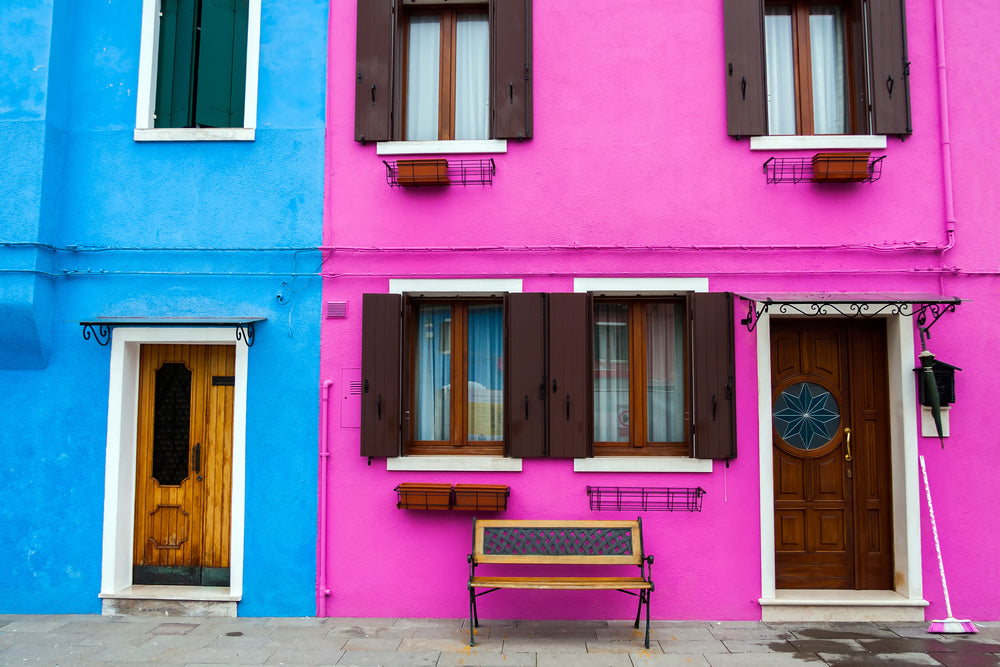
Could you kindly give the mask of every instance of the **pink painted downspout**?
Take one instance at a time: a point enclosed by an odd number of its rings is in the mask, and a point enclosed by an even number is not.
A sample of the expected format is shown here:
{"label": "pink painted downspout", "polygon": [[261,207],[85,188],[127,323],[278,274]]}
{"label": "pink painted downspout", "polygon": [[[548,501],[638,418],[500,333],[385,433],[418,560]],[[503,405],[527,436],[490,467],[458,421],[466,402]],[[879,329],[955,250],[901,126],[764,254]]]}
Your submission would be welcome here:
{"label": "pink painted downspout", "polygon": [[317,537],[318,541],[318,556],[319,566],[317,598],[318,617],[326,617],[326,601],[331,592],[327,584],[327,489],[329,450],[328,438],[329,420],[329,396],[333,381],[327,379],[323,385],[323,390],[321,404],[321,418],[319,464],[319,513]]}
{"label": "pink painted downspout", "polygon": [[[942,266],[944,262],[944,254],[954,246],[956,222],[954,208],[954,200],[953,177],[951,156],[950,123],[948,102],[946,57],[943,0],[935,0],[935,32],[938,63],[939,111],[941,127],[941,152],[944,196],[945,204],[946,244],[939,247]],[[943,292],[943,274],[940,278]]]}

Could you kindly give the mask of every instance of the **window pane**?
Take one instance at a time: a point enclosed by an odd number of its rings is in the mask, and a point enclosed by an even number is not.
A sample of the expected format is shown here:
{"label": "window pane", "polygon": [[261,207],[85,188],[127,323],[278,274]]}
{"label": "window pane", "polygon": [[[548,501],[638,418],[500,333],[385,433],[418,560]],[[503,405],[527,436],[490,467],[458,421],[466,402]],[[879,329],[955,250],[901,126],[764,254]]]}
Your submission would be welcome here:
{"label": "window pane", "polygon": [[451,322],[451,307],[447,305],[423,305],[418,308],[415,350],[416,359],[415,404],[415,440],[449,440],[450,436],[451,366],[450,342]]}
{"label": "window pane", "polygon": [[410,18],[406,100],[406,140],[438,140],[439,59],[440,43],[440,17],[433,15],[416,15]]}
{"label": "window pane", "polygon": [[647,438],[649,442],[679,442],[684,440],[683,307],[679,304],[648,304],[646,311],[646,346]]}
{"label": "window pane", "polygon": [[486,15],[470,14],[460,14],[457,19],[455,115],[455,138],[459,140],[468,139],[486,139],[488,135],[488,121],[489,99],[488,87],[489,75],[489,23]]}
{"label": "window pane", "polygon": [[847,132],[847,121],[845,87],[844,26],[844,22],[841,9],[835,6],[811,6],[809,19],[810,49],[812,73],[812,88],[814,123],[814,133],[819,134],[843,134]]}
{"label": "window pane", "polygon": [[767,7],[765,14],[765,42],[767,94],[768,133],[774,135],[791,135],[796,134],[795,103],[794,62],[792,35],[792,19],[790,7]]}
{"label": "window pane", "polygon": [[629,353],[628,304],[615,303],[596,303],[595,308],[594,342],[594,440],[600,442],[629,442]]}
{"label": "window pane", "polygon": [[468,441],[502,441],[503,410],[503,346],[502,342],[503,320],[503,307],[499,304],[469,305],[468,312]]}

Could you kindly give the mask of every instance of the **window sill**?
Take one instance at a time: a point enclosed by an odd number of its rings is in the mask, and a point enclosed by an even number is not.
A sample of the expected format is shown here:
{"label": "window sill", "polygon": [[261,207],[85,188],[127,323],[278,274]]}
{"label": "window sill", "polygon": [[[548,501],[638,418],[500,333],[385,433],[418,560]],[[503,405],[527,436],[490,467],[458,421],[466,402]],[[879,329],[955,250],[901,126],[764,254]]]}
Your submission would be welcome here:
{"label": "window sill", "polygon": [[494,456],[410,456],[386,458],[388,471],[446,471],[503,472],[520,472],[522,468],[522,459]]}
{"label": "window sill", "polygon": [[804,135],[802,136],[760,136],[750,137],[750,149],[764,151],[787,150],[884,150],[887,145],[886,135]]}
{"label": "window sill", "polygon": [[698,459],[687,457],[649,456],[632,456],[620,457],[605,456],[588,458],[574,459],[574,472],[617,472],[624,473],[643,472],[712,473],[713,459]]}
{"label": "window sill", "polygon": [[377,142],[377,155],[411,155],[492,153],[503,154],[507,153],[507,140],[454,140],[452,141],[401,141]]}
{"label": "window sill", "polygon": [[151,128],[147,129],[137,128],[134,131],[134,141],[140,142],[199,141],[255,141],[255,128]]}

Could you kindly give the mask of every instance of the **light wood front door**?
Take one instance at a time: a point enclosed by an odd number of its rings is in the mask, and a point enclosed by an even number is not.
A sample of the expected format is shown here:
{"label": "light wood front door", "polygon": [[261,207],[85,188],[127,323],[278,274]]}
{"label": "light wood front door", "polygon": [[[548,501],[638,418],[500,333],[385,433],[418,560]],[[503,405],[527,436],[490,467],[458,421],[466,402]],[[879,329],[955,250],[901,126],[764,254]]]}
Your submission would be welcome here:
{"label": "light wood front door", "polygon": [[892,589],[893,580],[890,447],[888,422],[886,336],[883,320],[771,320],[772,410],[776,589]]}
{"label": "light wood front door", "polygon": [[140,354],[138,405],[136,497],[133,584],[229,585],[233,414],[235,367],[235,349],[227,345],[143,345]]}

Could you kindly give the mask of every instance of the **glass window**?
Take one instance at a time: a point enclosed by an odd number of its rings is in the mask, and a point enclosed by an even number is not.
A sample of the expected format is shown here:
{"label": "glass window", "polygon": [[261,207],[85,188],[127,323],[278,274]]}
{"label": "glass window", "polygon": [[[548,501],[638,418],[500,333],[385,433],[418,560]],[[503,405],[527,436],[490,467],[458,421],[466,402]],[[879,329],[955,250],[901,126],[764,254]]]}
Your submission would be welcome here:
{"label": "glass window", "polygon": [[474,450],[465,453],[503,453],[503,304],[494,301],[441,302],[426,301],[415,304],[413,319],[413,357],[411,437],[408,441],[408,453],[451,453],[458,447]]}
{"label": "glass window", "polygon": [[448,10],[430,13],[421,12],[410,14],[407,30],[405,101],[405,138],[409,140],[488,139],[489,85],[489,21],[485,12]]}
{"label": "glass window", "polygon": [[843,8],[837,5],[809,3],[803,0],[789,4],[768,4],[765,9],[765,59],[767,86],[768,133],[772,135],[813,134],[846,134],[852,131],[848,103],[846,18]]}
{"label": "glass window", "polygon": [[593,388],[595,454],[619,455],[632,454],[687,454],[687,406],[686,397],[684,305],[682,301],[656,300],[600,300],[594,304],[594,355]]}

